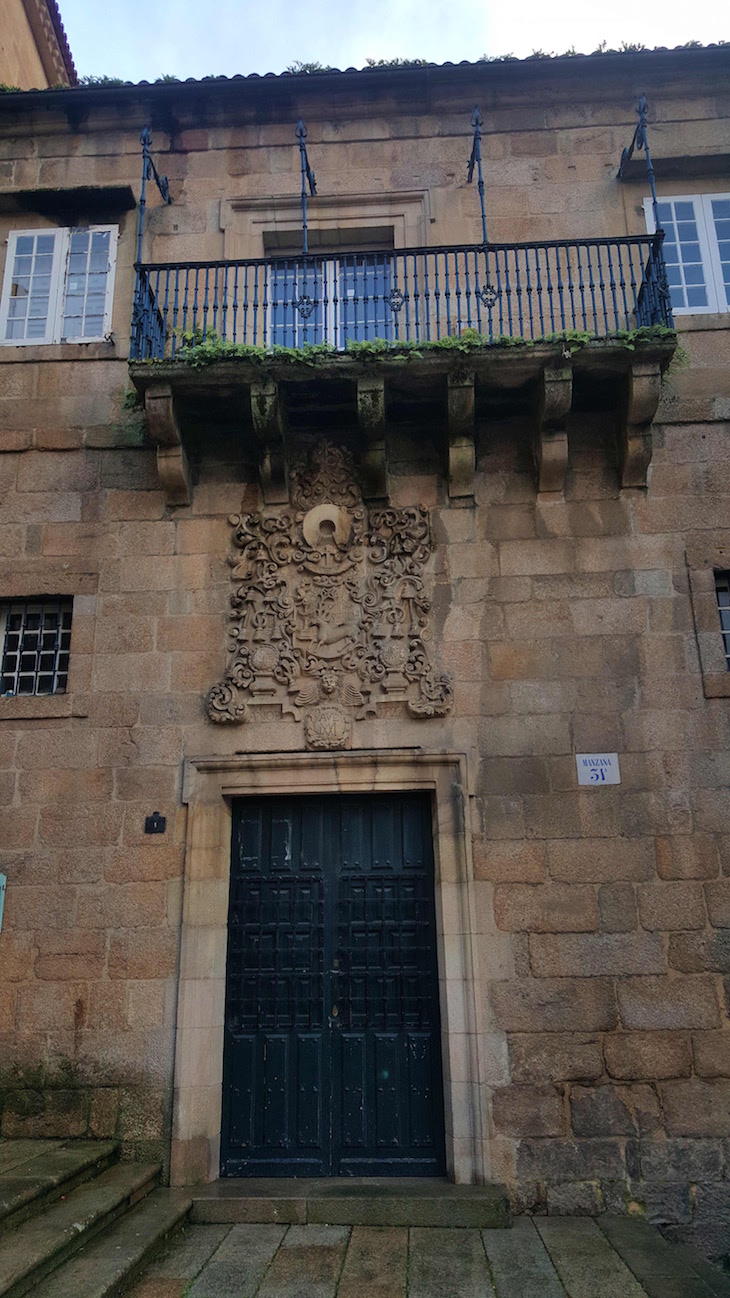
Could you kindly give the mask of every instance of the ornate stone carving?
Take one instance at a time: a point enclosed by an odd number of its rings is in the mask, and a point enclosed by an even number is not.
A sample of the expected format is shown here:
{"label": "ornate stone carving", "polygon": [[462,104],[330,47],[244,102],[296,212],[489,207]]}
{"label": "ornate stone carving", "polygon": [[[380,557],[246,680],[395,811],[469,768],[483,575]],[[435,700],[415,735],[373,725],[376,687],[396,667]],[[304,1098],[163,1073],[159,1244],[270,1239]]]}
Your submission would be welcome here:
{"label": "ornate stone carving", "polygon": [[352,720],[375,714],[382,701],[402,701],[414,717],[444,716],[452,707],[451,679],[434,671],[428,652],[429,607],[422,571],[431,552],[427,510],[420,507],[365,509],[348,453],[322,441],[290,473],[291,510],[232,516],[235,552],[231,560],[235,588],[231,601],[230,655],[225,677],[208,693],[207,710],[212,721],[233,723],[246,721],[256,703],[274,703],[304,723],[304,739],[308,748],[338,749],[349,745]]}

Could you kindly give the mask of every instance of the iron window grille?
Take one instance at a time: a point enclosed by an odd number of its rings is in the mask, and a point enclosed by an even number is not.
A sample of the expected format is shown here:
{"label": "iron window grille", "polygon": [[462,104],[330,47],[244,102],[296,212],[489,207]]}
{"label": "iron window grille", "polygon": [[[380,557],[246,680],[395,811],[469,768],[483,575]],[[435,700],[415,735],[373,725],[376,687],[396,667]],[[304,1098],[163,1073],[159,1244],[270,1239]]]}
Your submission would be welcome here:
{"label": "iron window grille", "polygon": [[0,602],[0,697],[8,697],[64,693],[67,689],[73,598],[51,598],[40,600],[13,600]]}
{"label": "iron window grille", "polygon": [[715,572],[715,585],[726,664],[727,668],[730,672],[730,571]]}

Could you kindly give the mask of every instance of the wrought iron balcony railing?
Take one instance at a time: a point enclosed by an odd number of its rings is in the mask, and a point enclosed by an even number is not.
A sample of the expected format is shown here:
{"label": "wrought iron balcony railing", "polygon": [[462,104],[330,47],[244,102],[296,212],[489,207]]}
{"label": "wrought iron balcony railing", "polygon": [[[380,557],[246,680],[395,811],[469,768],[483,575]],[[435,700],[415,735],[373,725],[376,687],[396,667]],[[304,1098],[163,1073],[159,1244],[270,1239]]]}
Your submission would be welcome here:
{"label": "wrought iron balcony railing", "polygon": [[662,247],[663,232],[654,235],[601,239],[407,249],[385,252],[298,256],[260,260],[142,264],[137,267],[131,360],[188,359],[198,344],[216,341],[267,349],[327,343],[344,352],[350,343],[372,341],[423,344],[475,330],[490,343],[504,337],[532,341],[569,331],[579,331],[600,339],[645,325],[673,325]]}

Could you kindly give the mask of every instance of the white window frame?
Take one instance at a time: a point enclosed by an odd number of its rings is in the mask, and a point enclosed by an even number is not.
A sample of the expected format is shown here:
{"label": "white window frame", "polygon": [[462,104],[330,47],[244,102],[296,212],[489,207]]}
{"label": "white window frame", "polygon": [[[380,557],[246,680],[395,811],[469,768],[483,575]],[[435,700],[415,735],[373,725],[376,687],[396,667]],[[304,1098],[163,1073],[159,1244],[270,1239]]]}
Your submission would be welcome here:
{"label": "white window frame", "polygon": [[[0,307],[0,346],[41,346],[58,343],[80,344],[106,340],[111,330],[118,235],[118,225],[90,225],[82,227],[50,227],[11,231],[8,236],[4,279]],[[98,335],[69,338],[63,337],[64,304],[71,236],[78,228],[90,233],[109,232],[109,267],[107,276],[102,333]],[[51,234],[55,236],[46,334],[41,338],[5,338],[11,298],[10,293],[17,242],[20,238]]]}
{"label": "white window frame", "polygon": [[[730,304],[725,288],[717,238],[711,207],[712,200],[730,200],[730,193],[712,193],[708,194],[676,194],[660,195],[657,202],[691,202],[694,208],[703,267],[705,273],[708,306],[671,307],[674,315],[714,314],[730,311]],[[651,197],[643,199],[647,231],[650,235],[656,231]]]}

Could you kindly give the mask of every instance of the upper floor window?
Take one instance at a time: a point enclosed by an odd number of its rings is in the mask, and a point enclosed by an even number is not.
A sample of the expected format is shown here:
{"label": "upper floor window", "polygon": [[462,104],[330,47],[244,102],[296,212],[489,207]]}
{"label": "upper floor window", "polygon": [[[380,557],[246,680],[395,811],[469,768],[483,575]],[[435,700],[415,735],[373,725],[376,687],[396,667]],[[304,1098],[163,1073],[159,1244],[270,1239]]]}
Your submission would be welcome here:
{"label": "upper floor window", "polygon": [[42,599],[17,599],[0,602],[0,696],[35,695],[62,693],[66,690],[68,674],[73,600],[69,597]]}
{"label": "upper floor window", "polygon": [[715,571],[715,586],[719,612],[726,666],[730,671],[730,571]]}
{"label": "upper floor window", "polygon": [[[679,314],[710,313],[730,310],[730,194],[711,194],[662,198],[658,204],[659,218],[665,231],[664,252],[673,312]],[[644,199],[648,232],[653,233],[655,228],[650,199]]]}
{"label": "upper floor window", "polygon": [[19,345],[102,340],[110,333],[114,274],[118,226],[91,226],[86,228],[48,230],[16,231],[9,235],[6,268],[0,307],[0,341],[5,344]]}

